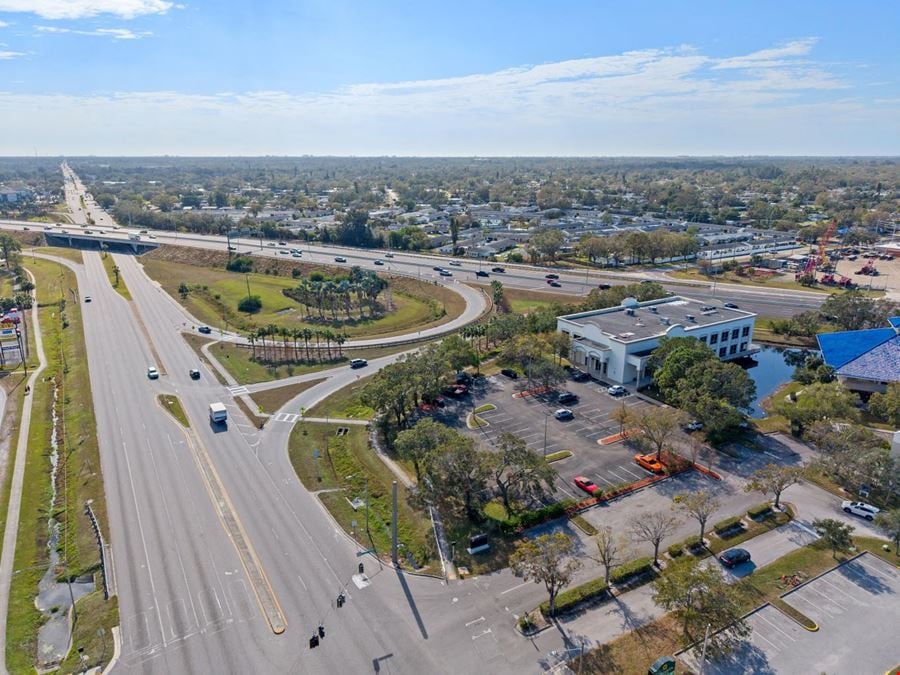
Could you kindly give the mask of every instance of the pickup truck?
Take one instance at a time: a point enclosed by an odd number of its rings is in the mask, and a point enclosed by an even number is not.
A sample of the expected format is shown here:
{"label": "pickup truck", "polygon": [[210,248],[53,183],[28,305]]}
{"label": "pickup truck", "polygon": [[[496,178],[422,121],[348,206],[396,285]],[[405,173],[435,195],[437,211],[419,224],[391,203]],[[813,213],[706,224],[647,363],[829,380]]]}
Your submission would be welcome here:
{"label": "pickup truck", "polygon": [[224,404],[220,402],[214,402],[209,404],[209,411],[210,421],[214,424],[227,424],[227,410]]}
{"label": "pickup truck", "polygon": [[142,237],[138,234],[129,234],[128,236],[129,240],[135,241],[139,241]]}

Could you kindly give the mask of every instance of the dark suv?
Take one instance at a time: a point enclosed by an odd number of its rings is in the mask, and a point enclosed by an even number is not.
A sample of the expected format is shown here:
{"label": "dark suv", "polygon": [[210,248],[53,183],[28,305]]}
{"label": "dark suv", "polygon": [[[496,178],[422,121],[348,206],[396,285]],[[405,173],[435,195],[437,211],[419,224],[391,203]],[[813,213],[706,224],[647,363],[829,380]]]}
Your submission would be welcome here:
{"label": "dark suv", "polygon": [[578,402],[578,396],[571,392],[565,391],[558,394],[557,401],[561,404],[572,404]]}

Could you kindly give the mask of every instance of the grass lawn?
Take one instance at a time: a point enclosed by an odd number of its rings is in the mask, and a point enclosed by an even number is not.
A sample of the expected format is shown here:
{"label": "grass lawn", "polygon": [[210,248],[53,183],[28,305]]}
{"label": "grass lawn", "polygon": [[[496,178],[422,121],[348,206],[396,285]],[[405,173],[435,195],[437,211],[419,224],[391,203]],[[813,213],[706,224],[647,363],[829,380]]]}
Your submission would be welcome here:
{"label": "grass lawn", "polygon": [[263,412],[268,413],[275,413],[286,403],[304,391],[322,382],[325,378],[297,383],[254,393],[250,396]]}
{"label": "grass lawn", "polygon": [[[83,505],[90,498],[102,528],[108,524],[88,369],[79,303],[66,302],[63,310],[59,301],[69,299],[69,289],[77,288],[76,276],[68,269],[48,261],[23,259],[23,263],[36,277],[38,300],[42,307],[39,312],[48,364],[43,377],[31,394],[34,398],[25,475],[26,489],[23,494],[14,566],[22,572],[14,576],[10,591],[7,643],[7,663],[11,672],[30,672],[35,654],[37,630],[44,619],[33,605],[37,584],[47,565],[48,512],[52,509],[61,526],[60,552],[70,574],[77,575],[96,571],[99,564],[99,553],[89,519],[84,513]],[[59,416],[60,459],[57,477],[58,493],[56,504],[49,505],[50,477],[49,447],[52,429],[51,412],[57,386],[56,412]],[[106,628],[119,623],[114,605],[111,610],[99,614],[109,620]]]}
{"label": "grass lawn", "polygon": [[13,292],[13,278],[4,274],[0,276],[0,297],[12,297],[14,293]]}
{"label": "grass lawn", "polygon": [[[345,531],[352,532],[363,548],[373,548],[382,556],[390,554],[391,528],[391,483],[395,477],[368,445],[367,431],[361,427],[350,427],[346,436],[337,436],[336,431],[341,425],[302,423],[296,425],[292,431],[289,447],[290,459],[297,475],[307,489],[314,492],[328,490],[319,494],[319,498]],[[417,567],[429,566],[432,573],[440,573],[439,565],[434,560],[434,540],[428,515],[411,507],[407,501],[409,495],[401,483],[398,488],[399,525],[398,534],[403,547],[400,554],[407,550],[415,558]],[[356,499],[365,500],[368,478],[369,536],[365,531],[365,506],[354,511],[348,500]]]}
{"label": "grass lawn", "polygon": [[[211,352],[217,359],[239,383],[244,384],[278,380],[288,377],[330,369],[348,363],[351,358],[372,359],[406,351],[430,343],[426,342],[419,343],[355,349],[343,349],[344,357],[330,362],[270,365],[254,360],[250,349],[228,342],[221,342],[211,348]],[[199,353],[199,346],[212,340],[191,334],[184,334],[186,339],[192,346],[199,345],[194,349]]]}
{"label": "grass lawn", "polygon": [[82,251],[78,249],[63,247],[37,247],[34,251],[41,253],[67,259],[75,263],[83,264],[83,258]]}
{"label": "grass lawn", "polygon": [[359,396],[360,391],[374,375],[361,378],[350,386],[342,388],[305,412],[305,416],[321,418],[331,417],[353,419],[373,419],[375,411],[361,402]]}
{"label": "grass lawn", "polygon": [[158,403],[184,427],[189,428],[190,424],[185,411],[178,397],[170,394],[161,394],[157,396]]}
{"label": "grass lawn", "polygon": [[[396,335],[445,323],[460,314],[466,305],[463,298],[442,286],[400,277],[389,278],[394,309],[380,318],[322,323],[306,320],[304,307],[281,292],[297,286],[299,281],[290,277],[253,273],[246,275],[219,269],[158,259],[148,256],[139,257],[146,272],[200,321],[209,325],[248,331],[259,326],[274,325],[294,328],[327,329],[345,333],[352,338]],[[250,294],[260,296],[263,305],[262,310],[254,315],[237,311],[238,302],[248,294],[248,282]],[[199,285],[208,290],[193,290],[183,299],[177,290],[183,281],[193,287]],[[383,304],[388,296],[386,291],[380,297]]]}
{"label": "grass lawn", "polygon": [[[512,312],[525,314],[540,309],[548,308],[554,305],[573,305],[573,296],[565,294],[524,289],[514,288],[504,286],[503,293],[505,303]],[[471,284],[481,288],[490,296],[490,284]],[[502,275],[497,275],[498,280],[503,281]]]}
{"label": "grass lawn", "polygon": [[121,296],[127,300],[131,300],[132,298],[125,282],[121,275],[116,273],[117,267],[112,255],[108,254],[102,256],[102,261],[111,285]]}
{"label": "grass lawn", "polygon": [[76,649],[72,650],[60,666],[59,673],[82,673],[85,666],[89,670],[95,667],[101,667],[109,662],[114,653],[114,643],[110,627],[118,625],[118,613],[117,596],[105,601],[102,591],[96,591],[79,599],[76,605],[78,616],[72,640],[77,647],[83,647],[87,660],[83,664]]}

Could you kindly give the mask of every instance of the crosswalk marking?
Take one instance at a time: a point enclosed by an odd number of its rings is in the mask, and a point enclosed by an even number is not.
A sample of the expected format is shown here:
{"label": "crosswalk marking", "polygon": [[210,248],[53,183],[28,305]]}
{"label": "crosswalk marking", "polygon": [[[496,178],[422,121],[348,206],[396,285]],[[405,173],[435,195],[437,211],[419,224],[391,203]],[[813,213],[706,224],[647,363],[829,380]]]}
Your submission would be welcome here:
{"label": "crosswalk marking", "polygon": [[246,386],[233,386],[228,388],[229,392],[234,396],[238,396],[250,393]]}
{"label": "crosswalk marking", "polygon": [[293,423],[297,421],[301,416],[297,414],[287,413],[278,413],[272,418],[276,421],[280,422]]}

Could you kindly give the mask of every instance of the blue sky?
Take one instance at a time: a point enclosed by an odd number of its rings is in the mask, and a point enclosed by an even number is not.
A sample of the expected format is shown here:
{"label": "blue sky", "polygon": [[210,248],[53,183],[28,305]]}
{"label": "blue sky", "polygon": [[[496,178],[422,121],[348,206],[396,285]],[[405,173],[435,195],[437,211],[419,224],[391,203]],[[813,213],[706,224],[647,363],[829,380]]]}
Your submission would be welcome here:
{"label": "blue sky", "polygon": [[0,0],[0,116],[5,126],[3,154],[172,154],[611,155],[900,154],[900,49],[896,39],[900,2],[659,1],[377,2],[314,1]]}

